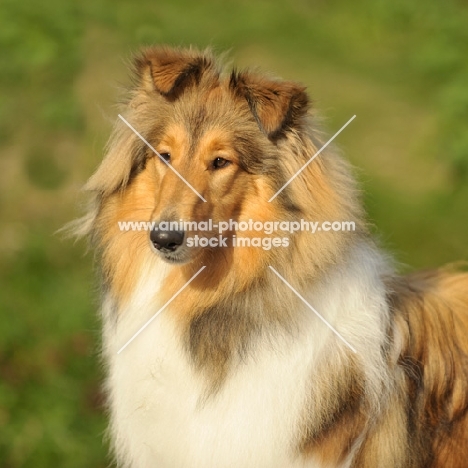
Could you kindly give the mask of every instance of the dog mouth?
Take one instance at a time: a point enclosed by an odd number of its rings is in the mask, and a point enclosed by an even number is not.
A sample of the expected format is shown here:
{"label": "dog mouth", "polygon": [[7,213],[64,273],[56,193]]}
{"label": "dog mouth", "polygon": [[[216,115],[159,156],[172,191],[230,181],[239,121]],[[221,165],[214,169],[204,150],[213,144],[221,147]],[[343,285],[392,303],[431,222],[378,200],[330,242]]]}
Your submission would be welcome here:
{"label": "dog mouth", "polygon": [[158,248],[152,243],[150,243],[152,251],[160,258],[167,263],[172,264],[184,264],[190,262],[193,258],[192,254],[186,246],[182,246],[174,250],[171,250],[163,248]]}

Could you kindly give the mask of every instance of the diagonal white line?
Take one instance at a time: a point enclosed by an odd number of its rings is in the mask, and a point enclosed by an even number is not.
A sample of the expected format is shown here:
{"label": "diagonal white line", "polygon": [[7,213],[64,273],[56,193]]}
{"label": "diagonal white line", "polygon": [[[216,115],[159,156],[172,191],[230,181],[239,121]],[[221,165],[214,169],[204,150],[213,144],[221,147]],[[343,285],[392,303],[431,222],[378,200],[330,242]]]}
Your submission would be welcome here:
{"label": "diagonal white line", "polygon": [[337,331],[330,323],[323,318],[321,314],[317,312],[315,308],[311,306],[297,290],[280,274],[271,266],[268,266],[288,287],[301,299],[303,303],[315,313],[343,342],[355,353],[357,353],[356,349],[347,342]]}
{"label": "diagonal white line", "polygon": [[133,127],[120,113],[118,116],[137,136],[157,155],[179,178],[204,202],[206,202],[206,200],[177,170],[175,170],[173,166],[161,156],[157,150]]}
{"label": "diagonal white line", "polygon": [[140,334],[159,314],[179,295],[207,266],[202,266],[183,286],[173,295],[171,299],[166,302],[163,307],[160,308],[141,328],[127,341],[125,345],[120,348],[117,354],[119,354]]}
{"label": "diagonal white line", "polygon": [[276,198],[281,191],[286,187],[306,168],[325,148],[356,118],[356,115],[355,115],[349,119],[333,136],[333,137],[328,140],[312,158],[308,161],[277,191],[268,201],[269,202]]}

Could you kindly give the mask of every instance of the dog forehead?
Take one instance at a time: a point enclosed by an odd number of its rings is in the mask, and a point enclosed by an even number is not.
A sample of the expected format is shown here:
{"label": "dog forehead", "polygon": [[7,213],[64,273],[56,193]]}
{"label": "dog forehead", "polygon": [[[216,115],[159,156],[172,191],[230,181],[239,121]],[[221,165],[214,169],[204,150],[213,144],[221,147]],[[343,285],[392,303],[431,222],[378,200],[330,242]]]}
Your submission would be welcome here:
{"label": "dog forehead", "polygon": [[229,91],[219,86],[209,89],[196,89],[185,98],[181,98],[178,104],[178,113],[189,127],[207,125],[228,121],[232,121],[235,117],[239,118],[242,114],[239,103]]}
{"label": "dog forehead", "polygon": [[173,122],[177,125],[183,127],[189,138],[191,148],[193,151],[203,137],[203,139],[211,134],[219,136],[224,135],[224,139],[233,139],[237,133],[242,133],[248,126],[252,129],[256,128],[255,122],[246,105],[244,107],[228,91],[219,87],[217,87],[208,91],[204,90],[196,90],[188,95],[180,99],[174,106]]}

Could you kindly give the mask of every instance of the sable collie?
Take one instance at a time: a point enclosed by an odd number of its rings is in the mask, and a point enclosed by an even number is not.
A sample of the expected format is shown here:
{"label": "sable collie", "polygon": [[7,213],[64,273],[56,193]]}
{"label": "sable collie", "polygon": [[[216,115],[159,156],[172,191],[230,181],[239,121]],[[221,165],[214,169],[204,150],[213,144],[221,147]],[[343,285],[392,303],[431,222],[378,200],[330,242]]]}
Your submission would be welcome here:
{"label": "sable collie", "polygon": [[[89,213],[74,226],[77,235],[89,234],[97,251],[102,279],[103,354],[106,365],[111,438],[118,466],[136,468],[427,468],[468,468],[468,273],[443,270],[400,276],[394,272],[391,262],[370,239],[359,194],[347,163],[329,147],[309,164],[324,142],[303,86],[250,71],[226,71],[209,51],[157,47],[145,50],[134,60],[134,83],[102,163],[85,187],[94,197]],[[355,230],[283,231],[280,224],[299,220],[330,222],[354,221]],[[193,245],[194,235],[217,238],[216,225],[229,221],[224,245]],[[254,229],[240,232],[241,223],[272,223],[278,242],[265,249],[267,234]],[[152,222],[151,229],[122,230],[122,222]],[[172,224],[195,221],[195,233]],[[232,241],[241,236],[252,241],[236,247]],[[209,219],[211,227],[204,231],[198,226]]]}

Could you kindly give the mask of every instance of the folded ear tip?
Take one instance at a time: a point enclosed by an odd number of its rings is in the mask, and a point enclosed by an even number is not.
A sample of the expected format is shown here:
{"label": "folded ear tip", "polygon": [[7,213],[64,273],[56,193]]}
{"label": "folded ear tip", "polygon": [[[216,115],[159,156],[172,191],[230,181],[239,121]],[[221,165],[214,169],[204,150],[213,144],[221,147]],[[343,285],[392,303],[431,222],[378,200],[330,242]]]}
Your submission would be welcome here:
{"label": "folded ear tip", "polygon": [[307,92],[307,88],[305,86],[296,84],[296,87],[294,95],[295,107],[303,109],[304,113],[306,113],[309,108],[311,104],[311,101],[309,96]]}
{"label": "folded ear tip", "polygon": [[252,113],[262,129],[270,139],[275,139],[284,133],[286,129],[299,124],[299,119],[307,113],[310,101],[305,86],[296,82],[275,80],[250,72],[238,72],[234,69],[230,75],[229,86],[234,94],[243,98],[247,101]]}
{"label": "folded ear tip", "polygon": [[145,49],[136,56],[133,61],[135,73],[143,86],[159,92],[164,96],[169,97],[177,90],[181,91],[185,85],[189,83],[191,79],[198,82],[202,73],[211,68],[214,68],[214,60],[210,50],[201,51],[194,48],[174,48],[167,46],[154,46]]}

